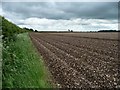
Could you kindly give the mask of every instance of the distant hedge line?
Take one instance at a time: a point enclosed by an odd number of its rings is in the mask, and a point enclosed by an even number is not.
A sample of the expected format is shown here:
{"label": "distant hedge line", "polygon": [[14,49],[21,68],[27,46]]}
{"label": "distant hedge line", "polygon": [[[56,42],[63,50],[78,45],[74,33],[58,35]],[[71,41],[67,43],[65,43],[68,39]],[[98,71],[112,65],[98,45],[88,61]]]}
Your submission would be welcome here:
{"label": "distant hedge line", "polygon": [[97,32],[120,32],[118,29],[118,31],[116,30],[101,30]]}

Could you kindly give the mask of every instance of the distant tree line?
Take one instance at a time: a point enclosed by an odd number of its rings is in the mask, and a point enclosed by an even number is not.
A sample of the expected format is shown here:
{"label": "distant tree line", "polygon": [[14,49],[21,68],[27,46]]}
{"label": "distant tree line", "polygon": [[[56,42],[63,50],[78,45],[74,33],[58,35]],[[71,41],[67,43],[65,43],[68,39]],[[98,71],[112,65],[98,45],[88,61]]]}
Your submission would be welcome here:
{"label": "distant tree line", "polygon": [[31,31],[29,32],[34,31],[31,27],[30,29],[25,27],[23,29],[27,31]]}
{"label": "distant tree line", "polygon": [[68,29],[68,32],[73,32],[73,30]]}
{"label": "distant tree line", "polygon": [[38,31],[31,28],[27,28],[25,26],[23,29],[28,31],[33,32],[33,31],[38,32]]}
{"label": "distant tree line", "polygon": [[120,32],[120,30],[116,31],[118,30],[100,30],[97,32]]}

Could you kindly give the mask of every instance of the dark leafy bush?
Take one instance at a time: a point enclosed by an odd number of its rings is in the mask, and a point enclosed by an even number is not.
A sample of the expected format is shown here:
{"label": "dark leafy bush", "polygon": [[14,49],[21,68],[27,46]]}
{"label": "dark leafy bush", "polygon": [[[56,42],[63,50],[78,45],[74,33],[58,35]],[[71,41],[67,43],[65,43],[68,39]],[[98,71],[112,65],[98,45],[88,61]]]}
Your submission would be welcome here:
{"label": "dark leafy bush", "polygon": [[7,20],[3,17],[0,16],[2,19],[2,23],[1,21],[0,27],[2,24],[2,30],[3,38],[1,39],[9,41],[11,40],[14,41],[16,40],[16,34],[18,34],[26,31],[24,30],[11,22]]}

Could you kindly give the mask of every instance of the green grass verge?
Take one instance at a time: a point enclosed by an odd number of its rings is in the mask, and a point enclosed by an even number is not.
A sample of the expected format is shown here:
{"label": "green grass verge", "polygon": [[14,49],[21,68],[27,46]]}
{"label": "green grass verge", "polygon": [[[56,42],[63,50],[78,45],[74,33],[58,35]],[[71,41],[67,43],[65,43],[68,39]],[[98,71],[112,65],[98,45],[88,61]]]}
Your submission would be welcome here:
{"label": "green grass verge", "polygon": [[2,37],[0,35],[0,89],[2,89]]}
{"label": "green grass verge", "polygon": [[49,88],[53,87],[47,81],[49,75],[47,70],[44,65],[43,61],[39,54],[38,54],[31,41],[29,37],[28,33],[18,34],[16,41],[10,42],[8,46],[5,48],[3,48],[3,67],[2,65],[3,71],[3,79],[2,77],[3,83],[3,88]]}

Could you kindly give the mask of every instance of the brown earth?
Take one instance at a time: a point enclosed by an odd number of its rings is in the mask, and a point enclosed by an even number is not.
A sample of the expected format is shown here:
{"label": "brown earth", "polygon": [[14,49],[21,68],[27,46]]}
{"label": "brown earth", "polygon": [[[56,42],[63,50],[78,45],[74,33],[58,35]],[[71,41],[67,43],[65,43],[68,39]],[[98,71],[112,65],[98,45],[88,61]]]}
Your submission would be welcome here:
{"label": "brown earth", "polygon": [[[55,84],[59,87],[65,88],[82,88],[80,87],[87,88],[92,88],[107,87],[111,88],[120,87],[118,75],[118,70],[119,72],[118,65],[118,41],[119,43],[118,38],[111,33],[110,34],[109,36],[105,36],[105,34],[98,35],[97,33],[94,33],[94,35],[87,33],[86,34],[80,33],[54,33],[30,33],[30,38],[31,36],[32,41],[40,53],[42,55],[49,70],[52,75],[52,76],[56,82]],[[107,38],[110,37],[111,35],[111,38]]]}

